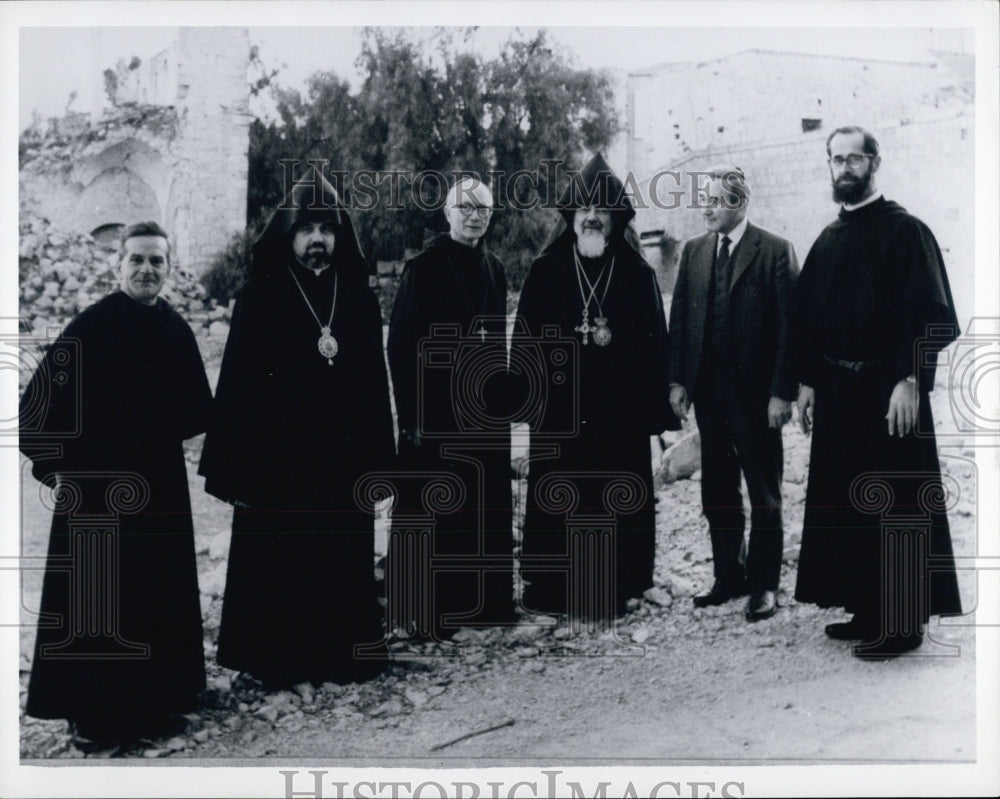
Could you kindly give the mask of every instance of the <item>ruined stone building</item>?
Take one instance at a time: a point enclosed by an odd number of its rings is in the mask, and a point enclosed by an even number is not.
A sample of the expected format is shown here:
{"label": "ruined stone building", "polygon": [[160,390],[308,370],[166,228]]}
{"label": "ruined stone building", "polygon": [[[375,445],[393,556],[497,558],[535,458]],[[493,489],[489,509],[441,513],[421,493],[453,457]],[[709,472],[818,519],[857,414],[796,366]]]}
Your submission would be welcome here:
{"label": "ruined stone building", "polygon": [[[813,241],[838,210],[831,200],[825,149],[826,137],[837,127],[855,123],[871,129],[881,143],[883,159],[877,182],[880,188],[930,225],[943,249],[960,315],[968,319],[973,311],[974,240],[974,59],[970,55],[929,51],[923,60],[907,62],[751,50],[701,63],[667,63],[628,74],[627,161],[642,194],[636,220],[650,260],[660,266],[663,288],[671,289],[681,241],[705,231],[700,212],[691,206],[690,173],[723,161],[742,166],[752,184],[751,220],[791,240],[802,261]],[[680,173],[679,181],[666,172]]]}
{"label": "ruined stone building", "polygon": [[171,234],[172,260],[181,268],[199,274],[246,223],[249,109],[248,64],[249,36],[246,28],[180,28],[173,45],[144,62],[137,59],[104,72],[104,82],[113,106],[97,114],[71,114],[26,131],[22,136],[19,183],[22,211],[47,218],[66,231],[90,234],[99,239],[113,239],[123,225],[143,219],[157,220]]}

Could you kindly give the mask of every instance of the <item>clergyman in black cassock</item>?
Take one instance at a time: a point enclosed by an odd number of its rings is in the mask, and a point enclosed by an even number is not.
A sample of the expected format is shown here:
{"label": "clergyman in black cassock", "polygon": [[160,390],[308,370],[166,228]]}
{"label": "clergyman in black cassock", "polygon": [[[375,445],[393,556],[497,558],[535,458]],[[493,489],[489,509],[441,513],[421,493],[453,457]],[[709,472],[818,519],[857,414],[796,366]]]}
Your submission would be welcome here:
{"label": "clergyman in black cassock", "polygon": [[182,441],[205,431],[211,394],[194,336],[186,322],[158,294],[169,271],[168,235],[155,222],[127,226],[122,244],[121,288],[78,314],[49,348],[20,402],[20,447],[33,462],[32,475],[55,490],[54,509],[26,712],[37,718],[68,718],[83,737],[102,742],[166,732],[171,715],[193,710],[205,682],[202,630],[191,511]]}
{"label": "clergyman in black cassock", "polygon": [[852,652],[860,657],[892,657],[921,645],[923,626],[931,615],[962,613],[928,392],[934,387],[937,352],[958,336],[957,318],[940,249],[927,226],[875,190],[874,177],[880,163],[877,140],[860,127],[834,130],[827,143],[835,199],[843,204],[837,219],[823,230],[807,256],[795,294],[794,329],[801,386],[798,401],[804,429],[812,428],[812,449],[795,598],[826,607],[843,607],[854,614],[851,621],[827,625],[827,634],[836,639],[863,641]]}
{"label": "clergyman in black cassock", "polygon": [[[400,431],[398,460],[405,473],[400,481],[387,562],[388,610],[392,625],[419,636],[447,638],[461,628],[514,622],[510,422],[507,382],[506,309],[507,287],[503,265],[482,242],[493,209],[490,188],[475,178],[462,178],[448,192],[445,209],[450,231],[433,239],[426,249],[405,265],[389,325],[388,354]],[[455,500],[451,507],[427,508],[425,490],[437,478],[454,481]]]}
{"label": "clergyman in black cassock", "polygon": [[391,467],[394,456],[388,382],[383,352],[381,314],[349,216],[331,185],[318,174],[314,180],[295,184],[254,244],[252,270],[236,301],[200,469],[208,492],[235,505],[226,585],[217,656],[221,665],[253,674],[271,688],[307,680],[345,682],[370,678],[385,669],[385,654],[374,575],[374,514],[354,494],[359,477]]}
{"label": "clergyman in black cassock", "polygon": [[622,184],[599,153],[573,178],[560,199],[561,225],[530,268],[520,296],[511,347],[511,368],[515,410],[530,426],[529,473],[519,572],[526,582],[522,603],[528,610],[569,614],[604,621],[625,612],[627,600],[652,587],[655,552],[655,497],[652,479],[651,436],[680,426],[669,405],[667,325],[655,272],[643,258],[630,222],[635,212]]}

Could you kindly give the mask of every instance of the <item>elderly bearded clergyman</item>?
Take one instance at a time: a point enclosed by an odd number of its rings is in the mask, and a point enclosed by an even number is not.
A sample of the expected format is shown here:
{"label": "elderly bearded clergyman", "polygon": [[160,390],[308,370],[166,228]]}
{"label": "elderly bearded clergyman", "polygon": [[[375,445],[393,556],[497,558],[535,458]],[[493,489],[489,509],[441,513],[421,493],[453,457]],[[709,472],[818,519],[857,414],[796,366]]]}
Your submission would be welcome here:
{"label": "elderly bearded clergyman", "polygon": [[[541,413],[531,423],[527,505],[523,531],[521,574],[527,583],[522,602],[530,610],[606,619],[625,613],[628,598],[638,597],[654,584],[655,528],[650,437],[680,425],[669,406],[667,324],[655,273],[642,257],[630,222],[635,212],[622,184],[599,153],[572,179],[559,204],[562,219],[553,239],[531,266],[520,297],[511,355],[512,382],[518,387],[515,403],[518,408],[541,407]],[[541,404],[533,403],[523,367],[552,344],[545,331],[556,327],[561,338],[576,342],[567,380],[545,382]]]}

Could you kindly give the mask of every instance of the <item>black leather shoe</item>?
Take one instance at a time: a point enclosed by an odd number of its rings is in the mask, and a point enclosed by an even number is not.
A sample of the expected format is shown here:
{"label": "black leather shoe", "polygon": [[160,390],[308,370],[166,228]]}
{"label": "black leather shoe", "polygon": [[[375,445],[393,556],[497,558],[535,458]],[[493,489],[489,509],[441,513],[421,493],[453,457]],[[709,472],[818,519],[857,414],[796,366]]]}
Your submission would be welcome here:
{"label": "black leather shoe", "polygon": [[831,623],[825,626],[824,630],[826,635],[832,639],[844,641],[853,640],[873,639],[877,637],[877,633],[873,626],[866,623],[855,615],[850,621],[846,622]]}
{"label": "black leather shoe", "polygon": [[894,658],[916,649],[922,644],[922,634],[913,634],[888,637],[881,640],[867,640],[858,645],[852,647],[852,655],[860,659],[875,660],[881,660]]}
{"label": "black leather shoe", "polygon": [[717,581],[710,591],[704,594],[693,597],[693,603],[696,608],[702,608],[721,605],[732,599],[746,595],[747,591],[745,584],[741,583],[733,585],[721,584]]}
{"label": "black leather shoe", "polygon": [[776,612],[777,605],[775,592],[770,590],[752,592],[748,601],[745,613],[745,616],[748,621],[753,622],[769,618]]}

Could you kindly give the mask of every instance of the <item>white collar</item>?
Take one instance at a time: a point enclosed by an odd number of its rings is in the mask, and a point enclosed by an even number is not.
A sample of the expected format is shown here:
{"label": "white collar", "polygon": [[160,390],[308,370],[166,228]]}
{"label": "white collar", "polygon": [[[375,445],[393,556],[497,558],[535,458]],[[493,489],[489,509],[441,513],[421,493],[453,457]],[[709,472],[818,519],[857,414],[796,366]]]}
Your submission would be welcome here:
{"label": "white collar", "polygon": [[721,248],[721,241],[724,235],[730,239],[730,252],[731,254],[742,238],[746,231],[748,224],[748,218],[745,216],[732,230],[727,233],[717,233],[716,250],[717,255]]}
{"label": "white collar", "polygon": [[852,204],[843,203],[842,206],[846,211],[854,211],[872,203],[882,198],[882,193],[879,191],[875,191],[872,195],[858,203]]}

